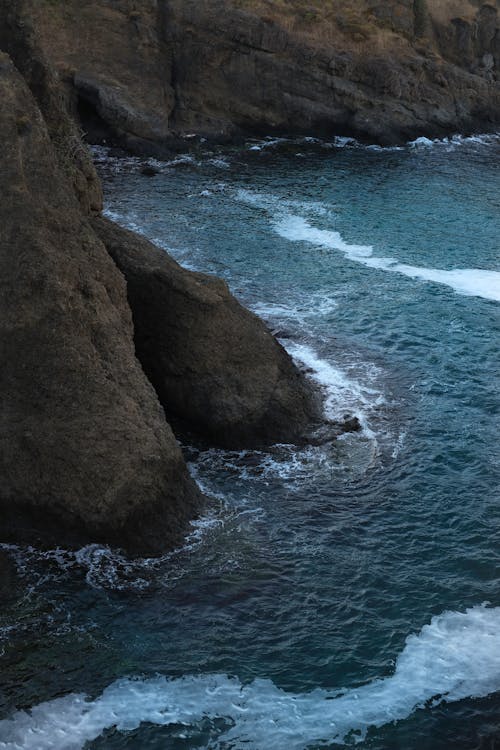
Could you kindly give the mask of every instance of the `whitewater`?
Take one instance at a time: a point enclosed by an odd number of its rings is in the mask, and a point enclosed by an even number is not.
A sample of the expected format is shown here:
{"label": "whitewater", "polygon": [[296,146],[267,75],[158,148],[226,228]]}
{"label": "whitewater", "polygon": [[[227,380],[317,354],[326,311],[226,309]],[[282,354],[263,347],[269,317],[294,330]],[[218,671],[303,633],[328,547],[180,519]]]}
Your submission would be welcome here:
{"label": "whitewater", "polygon": [[305,210],[306,215],[289,212],[290,202],[277,197],[255,194],[245,190],[239,190],[237,198],[254,206],[267,209],[271,215],[270,223],[274,231],[282,237],[292,242],[302,243],[341,252],[350,260],[374,269],[402,274],[408,277],[447,285],[458,293],[482,297],[500,302],[500,271],[487,270],[474,268],[459,268],[448,270],[414,266],[402,263],[393,258],[375,256],[373,246],[351,244],[345,241],[339,232],[332,229],[322,229],[314,226],[307,218],[307,214],[332,215],[325,206],[298,203],[297,207]]}

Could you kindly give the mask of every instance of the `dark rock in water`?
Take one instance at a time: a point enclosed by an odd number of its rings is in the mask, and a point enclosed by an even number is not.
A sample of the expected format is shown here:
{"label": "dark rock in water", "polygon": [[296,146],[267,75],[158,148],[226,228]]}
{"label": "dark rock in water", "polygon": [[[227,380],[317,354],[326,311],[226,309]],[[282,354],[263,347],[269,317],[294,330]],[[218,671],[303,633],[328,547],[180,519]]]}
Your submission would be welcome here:
{"label": "dark rock in water", "polygon": [[277,442],[293,442],[300,439],[317,415],[315,401],[307,383],[286,352],[261,320],[238,303],[222,280],[183,269],[161,249],[104,219],[93,219],[92,225],[127,280],[128,296],[134,319],[136,351],[146,373],[155,387],[169,419],[173,419],[186,428],[218,444],[228,447],[250,447]]}
{"label": "dark rock in water", "polygon": [[160,170],[154,166],[150,164],[145,164],[147,165],[142,166],[141,171],[140,169],[141,174],[145,175],[150,177],[158,175],[160,172]]}
{"label": "dark rock in water", "polygon": [[160,552],[179,542],[200,501],[200,493],[189,476],[180,449],[164,417],[163,411],[135,356],[131,313],[127,303],[125,282],[81,210],[66,172],[58,162],[58,157],[43,118],[25,82],[6,54],[0,54],[0,138],[2,145],[0,224],[0,373],[1,414],[0,425],[0,526],[3,538],[37,538],[41,531],[47,539],[110,542],[138,552]]}
{"label": "dark rock in water", "polygon": [[341,421],[335,421],[331,420],[325,421],[309,434],[304,444],[319,446],[327,444],[332,442],[342,435],[347,433],[358,432],[362,430],[362,426],[359,420],[356,416],[347,416]]}
{"label": "dark rock in water", "polygon": [[345,417],[343,422],[339,423],[340,428],[342,433],[356,432],[361,431],[362,427],[359,420],[356,416],[350,417]]}
{"label": "dark rock in water", "polygon": [[19,593],[17,576],[15,566],[9,555],[1,549],[0,551],[0,606],[16,599]]}

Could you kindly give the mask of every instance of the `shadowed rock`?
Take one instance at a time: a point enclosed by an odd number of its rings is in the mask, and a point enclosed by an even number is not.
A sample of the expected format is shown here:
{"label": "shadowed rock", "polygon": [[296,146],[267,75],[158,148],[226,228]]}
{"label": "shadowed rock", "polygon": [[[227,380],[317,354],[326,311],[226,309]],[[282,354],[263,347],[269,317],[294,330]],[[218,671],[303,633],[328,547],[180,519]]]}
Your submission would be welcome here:
{"label": "shadowed rock", "polygon": [[160,398],[169,419],[174,419],[185,428],[223,446],[234,448],[301,440],[317,414],[314,400],[305,380],[288,355],[259,318],[241,306],[230,293],[225,282],[214,277],[185,270],[164,252],[146,240],[104,219],[93,219],[92,225],[127,280],[128,298],[133,312],[137,355]]}
{"label": "shadowed rock", "polygon": [[59,165],[45,122],[26,84],[7,55],[0,54],[0,135],[2,150],[0,221],[0,477],[0,523],[3,538],[61,540],[111,542],[135,551],[160,552],[177,543],[198,506],[200,494],[187,472],[179,446],[165,420],[163,411],[134,354],[132,321],[123,278],[83,214],[67,176]]}

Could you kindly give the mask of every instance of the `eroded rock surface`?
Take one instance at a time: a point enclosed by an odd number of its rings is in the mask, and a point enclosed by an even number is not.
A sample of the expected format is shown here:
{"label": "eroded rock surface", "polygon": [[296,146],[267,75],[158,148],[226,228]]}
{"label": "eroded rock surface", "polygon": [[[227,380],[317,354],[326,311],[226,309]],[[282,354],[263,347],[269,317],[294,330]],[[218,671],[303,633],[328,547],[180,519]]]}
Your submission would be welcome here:
{"label": "eroded rock surface", "polygon": [[65,96],[58,77],[40,44],[38,34],[33,25],[30,4],[24,0],[0,0],[0,49],[9,55],[27,83],[43,115],[60,168],[73,186],[81,207],[85,213],[99,212],[102,208],[102,189],[89,151],[82,139],[82,133],[75,118],[69,113],[69,100]]}

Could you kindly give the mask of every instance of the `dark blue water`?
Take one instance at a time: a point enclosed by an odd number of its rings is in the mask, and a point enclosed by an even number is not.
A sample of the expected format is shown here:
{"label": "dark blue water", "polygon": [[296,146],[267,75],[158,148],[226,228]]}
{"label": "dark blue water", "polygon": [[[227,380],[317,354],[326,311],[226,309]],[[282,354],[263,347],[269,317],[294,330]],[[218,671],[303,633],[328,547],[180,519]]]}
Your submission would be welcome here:
{"label": "dark blue water", "polygon": [[[375,750],[459,750],[500,747],[500,494],[499,490],[500,140],[489,138],[385,150],[306,143],[250,144],[243,149],[196,153],[162,165],[154,178],[142,176],[140,161],[100,158],[110,216],[145,233],[190,267],[224,276],[237,297],[263,316],[295,358],[312,371],[330,415],[358,414],[364,431],[339,440],[333,448],[278,446],[261,453],[186,449],[194,474],[213,499],[183,549],[160,560],[129,562],[105,547],[88,547],[77,553],[12,549],[29,586],[25,599],[0,614],[3,699],[0,748],[150,750],[203,748],[281,750],[358,745]],[[13,712],[36,706],[33,716]]]}

